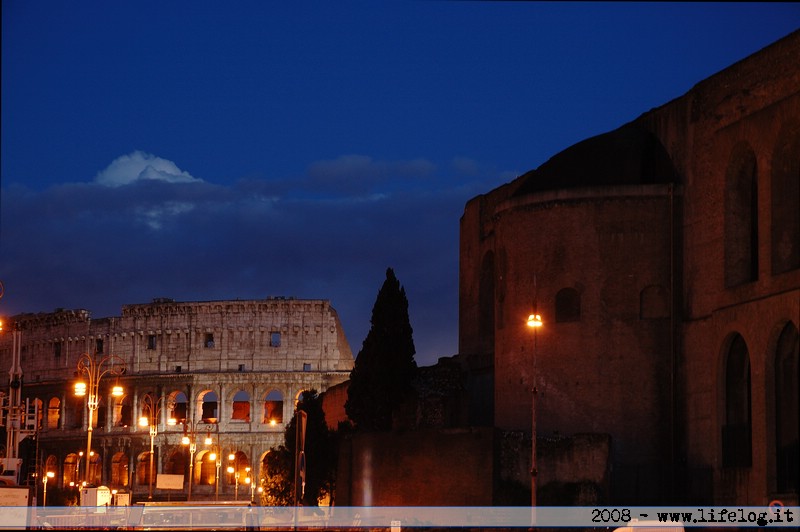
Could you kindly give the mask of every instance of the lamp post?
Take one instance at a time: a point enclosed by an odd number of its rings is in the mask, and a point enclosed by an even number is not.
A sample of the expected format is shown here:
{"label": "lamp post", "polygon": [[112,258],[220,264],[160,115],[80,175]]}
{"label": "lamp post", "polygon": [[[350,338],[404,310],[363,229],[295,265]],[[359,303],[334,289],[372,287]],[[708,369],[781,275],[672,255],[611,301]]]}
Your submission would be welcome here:
{"label": "lamp post", "polygon": [[[84,482],[89,485],[91,445],[93,426],[93,417],[99,406],[99,387],[102,377],[108,373],[118,376],[125,372],[126,366],[124,360],[116,355],[108,355],[99,359],[85,352],[77,361],[77,374],[79,378],[85,373],[86,381],[80,380],[75,383],[75,396],[88,396],[87,402],[88,414],[86,463]],[[123,395],[122,386],[116,385],[112,389],[112,396],[119,397]]]}
{"label": "lamp post", "polygon": [[247,475],[244,482],[250,486],[250,502],[252,503],[254,502],[255,484],[251,476],[251,469],[248,465],[245,469]]}
{"label": "lamp post", "polygon": [[190,428],[184,425],[184,434],[181,441],[183,445],[188,446],[190,454],[189,471],[189,477],[187,501],[191,501],[192,485],[193,475],[194,457],[196,450],[196,432],[194,428]]}
{"label": "lamp post", "polygon": [[531,394],[532,398],[531,411],[532,444],[531,467],[531,506],[535,507],[537,502],[536,493],[536,479],[538,472],[536,458],[536,440],[537,436],[536,427],[536,397],[537,393],[536,382],[536,372],[535,365],[536,361],[537,339],[537,329],[543,325],[541,315],[537,313],[536,303],[535,301],[533,311],[529,316],[527,320],[527,326],[533,329],[534,339],[534,346],[532,358],[532,385]]}
{"label": "lamp post", "polygon": [[43,506],[46,506],[47,491],[47,487],[48,481],[50,478],[54,478],[55,474],[53,471],[47,471],[43,477]]}
{"label": "lamp post", "polygon": [[[221,452],[218,444],[214,444],[212,447],[212,450],[209,455],[209,460],[214,461],[215,463],[215,502],[218,501],[219,491],[219,473],[222,461]],[[210,437],[206,439],[210,441]]]}
{"label": "lamp post", "polygon": [[[149,489],[148,500],[152,500],[153,496],[154,456],[154,440],[158,433],[158,426],[161,409],[165,398],[162,396],[156,399],[149,392],[142,395],[142,415],[139,419],[139,426],[144,427],[149,426],[150,443],[149,460],[149,473],[148,477],[149,483]],[[168,425],[173,426],[176,424],[176,420],[171,416],[168,421]],[[170,400],[167,408],[174,409],[174,403]],[[144,415],[146,411],[148,415]]]}

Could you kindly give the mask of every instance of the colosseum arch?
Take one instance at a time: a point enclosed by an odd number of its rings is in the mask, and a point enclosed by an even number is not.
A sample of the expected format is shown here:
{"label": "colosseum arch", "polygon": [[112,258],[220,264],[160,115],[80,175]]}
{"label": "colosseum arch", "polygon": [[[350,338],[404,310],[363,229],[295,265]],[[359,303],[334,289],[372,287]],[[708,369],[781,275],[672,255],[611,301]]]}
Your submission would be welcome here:
{"label": "colosseum arch", "polygon": [[197,395],[196,404],[196,408],[197,418],[202,420],[203,423],[216,423],[219,419],[219,405],[218,396],[216,392],[212,390],[204,390]]}
{"label": "colosseum arch", "polygon": [[48,402],[46,428],[51,430],[60,428],[61,416],[61,400],[57,397],[51,397]]}
{"label": "colosseum arch", "polygon": [[283,423],[284,396],[278,389],[272,389],[265,395],[264,402],[264,410],[262,423],[273,425]]}
{"label": "colosseum arch", "polygon": [[111,465],[111,477],[110,484],[113,486],[127,487],[129,484],[129,458],[127,454],[123,452],[117,452],[112,456]]}
{"label": "colosseum arch", "polygon": [[168,399],[167,404],[171,405],[171,409],[168,413],[168,417],[174,419],[177,424],[185,424],[187,420],[188,406],[188,399],[186,395],[183,391],[176,391],[171,392],[167,395]]}
{"label": "colosseum arch", "polygon": [[251,420],[250,409],[250,394],[244,390],[240,389],[233,395],[231,413],[231,420],[238,421],[248,422]]}

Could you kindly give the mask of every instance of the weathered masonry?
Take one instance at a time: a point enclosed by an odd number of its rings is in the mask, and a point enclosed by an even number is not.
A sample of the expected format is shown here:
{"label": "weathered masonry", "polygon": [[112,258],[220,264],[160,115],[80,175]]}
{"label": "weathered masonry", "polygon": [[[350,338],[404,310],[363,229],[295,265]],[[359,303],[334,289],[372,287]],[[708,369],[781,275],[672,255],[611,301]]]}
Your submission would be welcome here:
{"label": "weathered masonry", "polygon": [[[89,479],[91,483],[134,493],[135,499],[148,492],[150,484],[150,427],[139,427],[136,420],[152,412],[157,419],[154,454],[154,474],[184,475],[183,490],[169,492],[174,499],[187,495],[191,471],[193,500],[222,495],[230,498],[237,486],[244,491],[247,477],[257,483],[262,461],[270,448],[282,444],[286,425],[291,419],[296,401],[304,390],[323,391],[348,379],[354,360],[337,313],[327,300],[299,300],[292,298],[272,298],[261,300],[181,302],[160,298],[149,304],[124,305],[120,317],[93,319],[87,310],[57,310],[53,312],[13,316],[9,328],[20,329],[22,370],[24,375],[23,398],[38,418],[38,462],[49,471],[55,471],[59,487]],[[74,397],[73,389],[79,357],[87,353],[107,368],[125,366],[122,375],[107,374],[99,379],[99,405],[94,416],[92,448],[86,477],[87,411],[85,398]],[[12,356],[10,335],[0,336],[0,368],[8,367]],[[121,384],[125,395],[113,397],[111,387]],[[196,444],[195,454],[181,441],[187,437]],[[166,492],[155,490],[156,497],[164,497]],[[221,458],[208,460],[213,451]]]}

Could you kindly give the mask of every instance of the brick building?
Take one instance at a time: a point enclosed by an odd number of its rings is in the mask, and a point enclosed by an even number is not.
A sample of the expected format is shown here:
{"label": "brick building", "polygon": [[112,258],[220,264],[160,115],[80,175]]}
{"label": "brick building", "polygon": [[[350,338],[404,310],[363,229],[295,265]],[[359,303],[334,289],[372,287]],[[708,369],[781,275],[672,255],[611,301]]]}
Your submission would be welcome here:
{"label": "brick building", "polygon": [[[800,32],[796,32],[695,85],[689,92],[610,132],[585,140],[559,153],[538,168],[468,202],[461,220],[459,356],[467,360],[491,357],[494,375],[494,425],[504,431],[531,431],[534,385],[538,437],[553,438],[587,433],[611,435],[609,501],[630,504],[674,502],[761,505],[777,498],[790,505],[798,502],[798,328],[800,324],[800,61]],[[535,306],[545,322],[539,329],[526,328],[526,319]]]}
{"label": "brick building", "polygon": [[[126,366],[123,374],[107,373],[99,381],[99,405],[93,421],[92,452],[88,475],[91,483],[131,492],[138,501],[147,496],[150,488],[149,458],[150,428],[136,424],[140,416],[156,413],[158,432],[154,439],[155,482],[158,474],[192,475],[192,500],[216,497],[231,499],[239,484],[240,500],[251,496],[245,478],[258,480],[262,462],[269,449],[283,443],[285,429],[301,391],[315,389],[320,392],[347,379],[354,360],[338,316],[327,300],[271,299],[189,302],[160,299],[148,304],[124,305],[120,317],[93,319],[87,310],[58,310],[52,313],[14,315],[0,339],[0,368],[11,368],[12,348],[10,329],[19,329],[23,378],[22,399],[38,419],[38,459],[40,468],[56,472],[57,487],[81,482],[85,478],[88,421],[85,398],[74,397],[73,389],[80,357],[87,352],[98,362],[113,354],[100,369]],[[186,479],[182,488],[169,492],[155,489],[156,498],[186,499],[190,485]],[[124,390],[123,397],[113,397],[110,389],[118,383]],[[195,454],[182,441],[184,435],[195,441]],[[212,451],[221,457],[220,463],[210,458]],[[155,403],[149,410],[148,395]],[[226,472],[233,465],[235,473]]]}

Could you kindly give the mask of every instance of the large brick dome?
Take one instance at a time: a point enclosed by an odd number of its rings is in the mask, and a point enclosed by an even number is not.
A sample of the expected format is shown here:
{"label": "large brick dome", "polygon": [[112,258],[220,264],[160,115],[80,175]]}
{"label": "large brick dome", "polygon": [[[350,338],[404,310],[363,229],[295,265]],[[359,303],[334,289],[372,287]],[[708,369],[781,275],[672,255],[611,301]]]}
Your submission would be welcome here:
{"label": "large brick dome", "polygon": [[633,124],[627,124],[613,131],[584,140],[557,154],[539,167],[524,174],[520,179],[522,183],[514,195],[519,196],[542,191],[568,188],[619,185],[664,184],[677,182],[678,178],[669,156],[658,138],[650,132]]}

